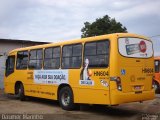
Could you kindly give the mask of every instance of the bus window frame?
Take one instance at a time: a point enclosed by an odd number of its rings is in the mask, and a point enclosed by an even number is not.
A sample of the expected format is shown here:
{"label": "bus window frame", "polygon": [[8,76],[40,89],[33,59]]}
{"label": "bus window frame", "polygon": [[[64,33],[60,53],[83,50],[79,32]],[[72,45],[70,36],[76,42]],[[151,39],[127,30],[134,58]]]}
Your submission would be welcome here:
{"label": "bus window frame", "polygon": [[[44,57],[44,48],[39,48],[35,49],[30,49],[29,52],[29,56],[28,65],[28,69],[31,70],[39,70],[43,69],[43,63],[44,59],[43,61]],[[41,64],[41,68],[30,68],[30,60],[42,60]],[[35,50],[36,50],[36,59],[30,59],[31,54],[30,53],[31,51]],[[42,50],[42,59],[37,59],[37,50]],[[37,63],[37,62],[36,61],[36,63]]]}
{"label": "bus window frame", "polygon": [[[15,61],[16,59],[16,67],[15,65],[16,70],[27,70],[29,65],[29,54],[30,56],[29,52],[30,54],[29,50],[25,50],[23,51],[17,51],[16,57]],[[24,52],[22,53],[27,52],[28,52],[28,54],[27,67],[25,68],[17,68],[17,64],[18,60],[17,62],[18,58],[18,52]]]}
{"label": "bus window frame", "polygon": [[[61,46],[50,46],[52,47],[47,47],[43,49],[43,69],[46,70],[56,69],[60,69],[61,67],[61,61],[62,57],[61,59],[62,53]],[[45,50],[50,48],[51,48],[52,48],[52,58],[46,58],[49,59],[54,59],[53,56],[53,49],[56,48],[60,48],[60,53],[59,60],[60,64],[59,62],[59,68],[46,68],[44,67],[45,57]],[[57,58],[58,58],[58,57],[57,56]]]}
{"label": "bus window frame", "polygon": [[[83,65],[84,67],[85,55],[85,47],[86,43],[98,42],[107,41],[108,41],[109,48],[107,49],[109,50],[108,53],[108,65],[103,67],[87,67],[90,69],[104,69],[109,68],[110,64],[110,52],[111,50],[110,51],[111,47],[110,41],[111,43],[110,39],[105,39],[101,40],[97,40],[86,42],[84,43],[83,56]],[[96,48],[97,50],[97,46],[96,44]]]}
{"label": "bus window frame", "polygon": [[[84,47],[82,43],[81,41],[81,43],[67,44],[62,46],[61,55],[61,69],[80,69],[82,66],[83,60],[82,56],[83,58],[83,54],[84,48],[83,50]],[[81,62],[79,67],[73,68],[72,67],[66,68],[62,67],[63,57],[63,47],[68,46],[72,46],[72,55],[73,53],[73,45],[81,45],[81,58]],[[73,57],[77,57],[77,56],[71,56]],[[78,58],[79,57],[80,57],[79,55]]]}

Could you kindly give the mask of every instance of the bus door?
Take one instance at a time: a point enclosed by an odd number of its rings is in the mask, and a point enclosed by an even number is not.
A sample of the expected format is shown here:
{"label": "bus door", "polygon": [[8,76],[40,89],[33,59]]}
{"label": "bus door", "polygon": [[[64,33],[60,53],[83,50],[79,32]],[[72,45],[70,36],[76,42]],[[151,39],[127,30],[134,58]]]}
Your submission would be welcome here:
{"label": "bus door", "polygon": [[5,75],[6,77],[13,73],[14,71],[15,60],[15,56],[8,56],[7,60],[6,61],[6,70]]}
{"label": "bus door", "polygon": [[14,93],[14,82],[15,76],[13,75],[14,71],[15,61],[15,56],[8,56],[7,61],[6,59],[6,64],[5,77],[6,77],[8,78],[3,80],[5,80],[4,83],[5,92],[8,93]]}

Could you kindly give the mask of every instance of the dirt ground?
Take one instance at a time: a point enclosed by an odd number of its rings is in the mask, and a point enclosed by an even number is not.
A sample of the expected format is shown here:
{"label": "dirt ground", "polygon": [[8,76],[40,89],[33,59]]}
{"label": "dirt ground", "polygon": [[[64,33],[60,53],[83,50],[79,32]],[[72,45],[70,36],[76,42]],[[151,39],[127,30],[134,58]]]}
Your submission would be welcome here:
{"label": "dirt ground", "polygon": [[19,101],[15,96],[11,95],[5,95],[1,89],[0,92],[0,119],[6,120],[12,117],[12,118],[20,120],[24,119],[28,120],[32,119],[53,120],[102,120],[129,120],[127,119],[134,120],[160,120],[160,95],[156,95],[156,99],[148,101],[141,103],[136,102],[134,103],[123,104],[118,106],[101,106],[91,105],[93,106],[85,105],[81,105],[80,110],[70,111],[68,111],[62,110],[57,101],[48,100],[35,98],[30,98],[26,101]]}

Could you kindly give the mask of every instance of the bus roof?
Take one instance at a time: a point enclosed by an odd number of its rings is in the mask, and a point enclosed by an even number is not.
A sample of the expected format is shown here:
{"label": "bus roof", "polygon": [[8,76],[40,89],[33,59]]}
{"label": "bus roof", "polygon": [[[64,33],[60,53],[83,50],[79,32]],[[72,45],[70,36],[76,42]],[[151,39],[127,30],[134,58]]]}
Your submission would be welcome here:
{"label": "bus roof", "polygon": [[124,37],[137,37],[145,39],[150,40],[150,39],[144,36],[130,33],[112,33],[114,34],[109,34],[97,36],[90,37],[77,39],[63,41],[59,42],[46,44],[33,46],[26,47],[22,48],[18,48],[11,51],[8,53],[10,54],[14,52],[25,50],[32,49],[36,49],[46,47],[50,47],[54,45],[55,46],[57,45],[58,46],[62,44],[69,44],[82,42],[96,40],[100,40],[111,37],[111,36]]}

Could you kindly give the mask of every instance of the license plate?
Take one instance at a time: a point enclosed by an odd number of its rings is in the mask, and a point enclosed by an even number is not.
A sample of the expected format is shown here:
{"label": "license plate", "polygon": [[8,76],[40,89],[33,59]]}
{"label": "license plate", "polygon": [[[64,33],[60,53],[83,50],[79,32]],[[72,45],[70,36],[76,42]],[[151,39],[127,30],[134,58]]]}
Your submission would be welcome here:
{"label": "license plate", "polygon": [[140,90],[141,88],[141,86],[134,86],[135,91],[136,90]]}

